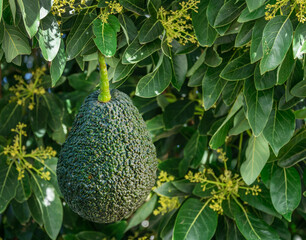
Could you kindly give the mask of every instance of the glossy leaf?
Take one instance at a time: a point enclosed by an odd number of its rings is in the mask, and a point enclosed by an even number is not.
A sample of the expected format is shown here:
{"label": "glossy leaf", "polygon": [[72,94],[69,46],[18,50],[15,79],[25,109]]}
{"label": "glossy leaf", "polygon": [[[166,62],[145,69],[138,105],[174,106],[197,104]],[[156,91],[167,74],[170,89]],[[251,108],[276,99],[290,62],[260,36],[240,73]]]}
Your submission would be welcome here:
{"label": "glossy leaf", "polygon": [[296,28],[294,33],[293,42],[293,56],[296,60],[296,58],[302,59],[304,53],[306,53],[306,49],[304,48],[303,47],[306,41],[306,25],[300,22]]}
{"label": "glossy leaf", "polygon": [[273,89],[270,89],[262,91],[257,91],[255,87],[254,81],[251,79],[246,79],[244,86],[244,94],[247,107],[247,118],[255,136],[259,136],[262,131],[266,125],[272,110],[273,98]]}
{"label": "glossy leaf", "polygon": [[173,182],[165,182],[160,186],[153,190],[157,193],[157,194],[162,196],[169,197],[185,196],[187,194],[177,189],[172,183]]}
{"label": "glossy leaf", "polygon": [[58,104],[57,103],[55,96],[54,96],[51,94],[46,94],[42,96],[45,102],[45,105],[47,110],[49,114],[48,126],[50,126],[52,130],[56,131],[57,130],[63,127],[61,122],[62,118],[62,111]]}
{"label": "glossy leaf", "polygon": [[257,137],[253,136],[249,139],[248,145],[246,149],[246,159],[242,164],[240,169],[241,175],[244,181],[249,185],[253,183],[259,175],[266,163],[270,155],[269,146],[263,135],[262,134]]}
{"label": "glossy leaf", "polygon": [[128,43],[132,42],[136,37],[138,33],[137,30],[137,29],[134,23],[129,16],[128,16],[124,14],[120,14],[119,17],[119,21],[123,31]]}
{"label": "glossy leaf", "polygon": [[264,16],[265,14],[265,5],[264,5],[259,8],[251,12],[250,11],[248,8],[245,8],[241,13],[237,21],[240,23],[248,22],[254,20],[258,19]]}
{"label": "glossy leaf", "polygon": [[172,57],[171,61],[173,72],[171,84],[179,91],[184,83],[186,76],[188,68],[188,64],[186,55],[172,55]]}
{"label": "glossy leaf", "polygon": [[17,1],[23,17],[25,28],[27,32],[31,39],[36,33],[37,33],[40,22],[39,23],[40,17],[40,8],[39,1],[25,0],[17,0]]}
{"label": "glossy leaf", "polygon": [[216,230],[217,224],[218,215],[204,203],[197,199],[191,198],[186,201],[180,209],[177,216],[175,223],[173,235],[173,240],[195,240],[206,239],[208,240],[212,238]]}
{"label": "glossy leaf", "polygon": [[285,144],[289,142],[289,141],[293,135],[295,130],[295,117],[291,110],[283,111],[277,110],[273,110],[270,115],[269,119],[265,128],[263,132],[265,138],[269,143],[273,151],[276,156],[278,155],[279,151]]}
{"label": "glossy leaf", "polygon": [[301,200],[301,183],[299,174],[295,168],[277,168],[273,173],[271,180],[270,187],[270,191],[272,202],[275,208],[279,213],[283,215],[286,220],[291,221],[291,217],[293,210],[297,208]]}
{"label": "glossy leaf", "polygon": [[113,83],[114,83],[118,82],[126,77],[132,72],[136,65],[135,64],[131,64],[125,65],[127,64],[122,64],[120,60],[116,66],[113,78]]}
{"label": "glossy leaf", "polygon": [[142,26],[139,32],[139,42],[142,44],[146,43],[151,42],[157,38],[161,35],[163,31],[163,27],[160,21],[156,19],[152,18],[148,18]]}
{"label": "glossy leaf", "polygon": [[259,0],[255,1],[251,0],[246,0],[247,4],[247,6],[250,12],[252,12],[257,9],[263,5],[264,5],[265,0]]}
{"label": "glossy leaf", "polygon": [[245,116],[243,109],[242,109],[235,115],[233,124],[233,128],[230,129],[229,134],[230,135],[237,135],[242,133],[250,128],[249,124]]}
{"label": "glossy leaf", "polygon": [[52,81],[52,85],[53,87],[57,84],[61,77],[64,71],[66,64],[66,57],[64,45],[64,41],[62,39],[61,41],[59,50],[57,54],[51,63],[50,72],[51,77]]}
{"label": "glossy leaf", "polygon": [[293,36],[293,28],[290,20],[285,16],[277,16],[269,21],[265,27],[263,33],[262,39],[263,57],[260,63],[260,71],[263,75],[265,72],[273,70],[281,64],[284,59],[289,48],[291,44]]}
{"label": "glossy leaf", "polygon": [[188,84],[189,87],[194,87],[203,85],[202,84],[202,80],[208,68],[205,64],[202,64],[189,79]]}
{"label": "glossy leaf", "polygon": [[30,196],[32,192],[31,193],[30,181],[29,174],[26,172],[24,172],[24,177],[22,179],[18,181],[18,186],[16,192],[15,200],[20,203],[21,203],[27,200]]}
{"label": "glossy leaf", "polygon": [[264,18],[262,18],[256,21],[253,29],[251,42],[250,53],[251,63],[254,63],[261,59],[263,56],[262,37],[264,28],[265,28],[267,21],[266,22]]}

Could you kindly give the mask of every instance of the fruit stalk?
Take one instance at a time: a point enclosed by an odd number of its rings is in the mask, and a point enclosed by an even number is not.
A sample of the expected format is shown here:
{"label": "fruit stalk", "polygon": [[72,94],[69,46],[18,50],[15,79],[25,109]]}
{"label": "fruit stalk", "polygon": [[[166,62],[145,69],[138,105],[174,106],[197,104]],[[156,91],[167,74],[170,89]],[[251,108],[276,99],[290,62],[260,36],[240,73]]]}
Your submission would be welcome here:
{"label": "fruit stalk", "polygon": [[99,51],[98,50],[99,59],[100,77],[100,93],[98,97],[98,100],[101,102],[108,102],[111,100],[111,96],[109,86],[109,82],[108,77],[106,64],[104,55]]}

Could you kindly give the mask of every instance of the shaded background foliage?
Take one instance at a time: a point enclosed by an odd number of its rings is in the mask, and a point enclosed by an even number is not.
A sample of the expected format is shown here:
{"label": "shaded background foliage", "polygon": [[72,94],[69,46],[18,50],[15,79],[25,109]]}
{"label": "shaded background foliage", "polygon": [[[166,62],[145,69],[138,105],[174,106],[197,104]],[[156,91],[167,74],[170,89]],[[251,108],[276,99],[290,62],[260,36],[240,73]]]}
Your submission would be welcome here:
{"label": "shaded background foliage", "polygon": [[[0,0],[0,57],[1,61],[0,124],[0,236],[5,239],[151,239],[221,239],[305,239],[305,148],[306,144],[305,119],[305,75],[306,29],[305,20],[306,4],[304,0],[288,1],[217,0],[185,1],[136,0],[104,1],[69,1],[27,0]],[[111,88],[117,88],[130,95],[145,120],[157,150],[159,161],[158,181],[147,202],[126,220],[106,225],[88,222],[75,215],[65,203],[57,186],[55,171],[57,159],[54,151],[59,152],[77,112],[85,97],[99,85],[98,50],[106,56]],[[17,125],[20,121],[27,125]]]}

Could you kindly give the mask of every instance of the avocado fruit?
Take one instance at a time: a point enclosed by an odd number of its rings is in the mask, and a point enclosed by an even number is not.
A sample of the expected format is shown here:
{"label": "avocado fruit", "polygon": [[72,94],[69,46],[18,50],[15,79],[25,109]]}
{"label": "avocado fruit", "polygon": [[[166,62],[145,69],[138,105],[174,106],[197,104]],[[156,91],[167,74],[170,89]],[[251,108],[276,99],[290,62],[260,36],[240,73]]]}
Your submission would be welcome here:
{"label": "avocado fruit", "polygon": [[71,209],[85,219],[100,223],[109,223],[118,221],[129,216],[144,202],[155,183],[157,165],[156,150],[148,132],[144,121],[138,110],[133,104],[129,96],[118,90],[111,90],[111,101],[104,103],[98,101],[99,89],[89,95],[82,104],[66,140],[61,149],[57,166],[57,176],[60,189],[66,202]]}

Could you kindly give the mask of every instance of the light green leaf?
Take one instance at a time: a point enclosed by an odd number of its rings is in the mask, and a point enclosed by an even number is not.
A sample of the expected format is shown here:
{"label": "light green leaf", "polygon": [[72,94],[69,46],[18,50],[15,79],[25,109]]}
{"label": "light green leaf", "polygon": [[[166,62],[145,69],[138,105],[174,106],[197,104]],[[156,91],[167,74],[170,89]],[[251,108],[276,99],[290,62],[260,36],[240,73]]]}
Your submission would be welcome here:
{"label": "light green leaf", "polygon": [[271,110],[272,112],[273,96],[273,88],[271,89],[261,91],[257,91],[254,83],[253,79],[246,79],[244,86],[244,94],[247,107],[247,118],[249,122],[255,136],[259,136],[265,127],[270,115]]}
{"label": "light green leaf", "polygon": [[263,75],[265,72],[273,70],[282,63],[291,44],[293,36],[293,28],[290,20],[285,16],[277,16],[269,21],[265,27],[263,33],[262,39],[263,57],[260,63],[260,71]]}
{"label": "light green leaf", "polygon": [[218,216],[216,212],[215,212],[204,203],[197,199],[190,198],[183,204],[179,211],[176,219],[174,228],[173,233],[173,240],[198,240],[202,239],[209,240],[213,237],[217,227],[217,222]]}
{"label": "light green leaf", "polygon": [[262,39],[263,31],[266,25],[267,21],[263,18],[260,18],[262,19],[257,20],[255,24],[253,29],[251,42],[250,53],[251,63],[254,63],[261,59],[263,55]]}
{"label": "light green leaf", "polygon": [[3,0],[0,0],[0,21],[1,23],[2,16],[3,4]]}
{"label": "light green leaf", "polygon": [[158,195],[168,197],[186,196],[187,194],[177,189],[172,183],[173,182],[165,182],[160,186],[153,190],[158,194]]}
{"label": "light green leaf", "polygon": [[13,62],[11,61],[19,55],[26,54],[28,54],[27,55],[31,53],[31,49],[29,45],[27,37],[22,34],[18,29],[13,26],[12,26],[5,24],[4,27],[4,34],[2,48],[5,54],[6,61],[9,62]]}
{"label": "light green leaf", "polygon": [[242,163],[240,171],[242,177],[245,182],[245,183],[249,185],[253,183],[259,175],[261,171],[265,165],[270,155],[269,146],[263,135],[262,134],[257,137],[253,136],[249,139],[248,145],[246,149],[246,160]]}
{"label": "light green leaf", "polygon": [[251,64],[250,61],[250,57],[248,52],[247,52],[242,55],[229,62],[220,74],[220,78],[221,77],[229,81],[234,81],[246,79],[254,74],[255,64]]}
{"label": "light green leaf", "polygon": [[108,23],[104,23],[101,19],[97,18],[99,19],[94,20],[93,25],[93,32],[95,36],[94,41],[96,45],[101,52],[101,53],[107,57],[110,57],[114,55],[116,51],[117,45],[117,36],[116,32],[112,26]]}
{"label": "light green leaf", "polygon": [[142,44],[146,43],[151,42],[157,38],[162,34],[164,28],[159,20],[152,18],[150,18],[146,20],[142,26],[139,32],[139,42]]}
{"label": "light green leaf", "polygon": [[163,57],[162,64],[156,70],[151,73],[148,74],[140,79],[136,87],[136,95],[139,96],[148,98],[156,96],[162,93],[169,85],[171,81],[172,75],[170,60],[166,57]]}
{"label": "light green leaf", "polygon": [[63,38],[61,41],[59,50],[57,54],[51,63],[50,72],[51,77],[52,81],[52,87],[54,87],[60,79],[64,71],[66,64],[66,59],[65,48]]}
{"label": "light green leaf", "polygon": [[257,1],[251,0],[246,0],[247,4],[247,6],[250,12],[252,12],[257,9],[263,5],[264,5],[265,0],[255,0]]}
{"label": "light green leaf", "polygon": [[10,201],[15,197],[18,184],[18,179],[17,181],[18,174],[14,164],[12,160],[9,165],[7,165],[5,159],[0,159],[0,213],[3,213]]}
{"label": "light green leaf", "polygon": [[306,24],[300,22],[295,30],[293,40],[293,54],[295,60],[297,58],[302,59],[303,57],[304,52],[305,54],[305,48],[303,51],[303,45],[305,44],[306,40]]}
{"label": "light green leaf", "polygon": [[277,110],[273,110],[270,115],[269,119],[266,126],[263,131],[264,136],[265,138],[269,143],[273,151],[276,156],[278,155],[279,151],[285,144],[289,142],[294,133],[295,127],[295,117],[291,110],[283,111]]}
{"label": "light green leaf", "polygon": [[299,174],[295,168],[291,167],[292,168],[278,168],[274,171],[271,179],[270,188],[270,193],[273,205],[278,212],[284,216],[287,221],[291,221],[291,217],[293,210],[297,208],[301,200],[301,182]]}
{"label": "light green leaf", "polygon": [[25,27],[27,32],[31,39],[36,33],[37,33],[39,25],[40,15],[40,10],[39,1],[35,0],[36,1],[30,0],[17,0],[19,6],[22,14]]}

